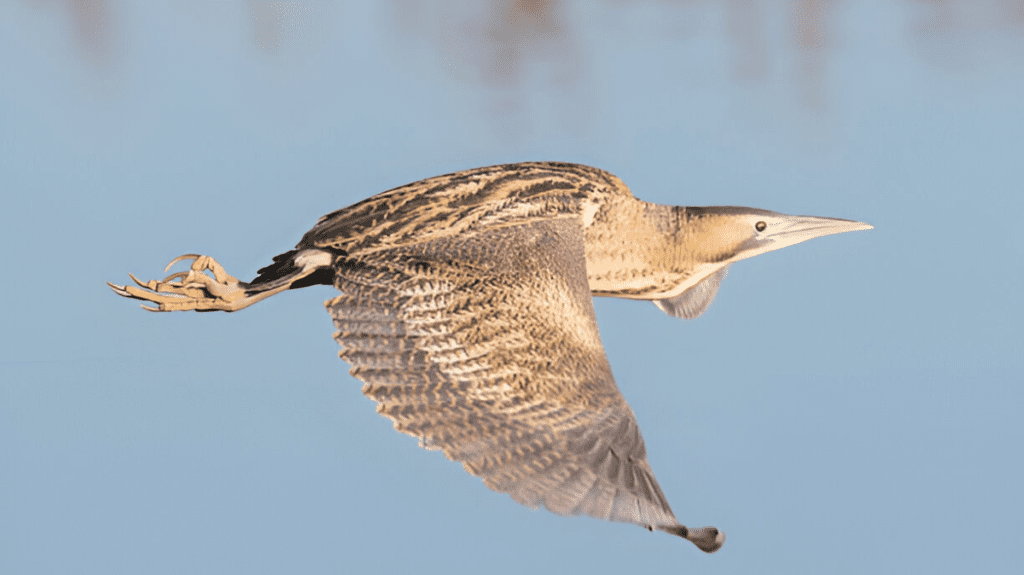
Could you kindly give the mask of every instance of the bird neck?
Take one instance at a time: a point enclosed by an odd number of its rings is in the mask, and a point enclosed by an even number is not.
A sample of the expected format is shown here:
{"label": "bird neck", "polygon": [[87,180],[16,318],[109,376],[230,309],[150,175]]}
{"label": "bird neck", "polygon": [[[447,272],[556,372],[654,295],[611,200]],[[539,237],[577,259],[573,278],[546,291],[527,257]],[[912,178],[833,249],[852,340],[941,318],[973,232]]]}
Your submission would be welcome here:
{"label": "bird neck", "polygon": [[720,267],[721,263],[705,262],[699,245],[700,234],[691,229],[693,225],[688,221],[685,208],[654,204],[628,197],[611,198],[588,217],[584,217],[588,279],[593,295],[637,299],[656,299],[678,295]]}

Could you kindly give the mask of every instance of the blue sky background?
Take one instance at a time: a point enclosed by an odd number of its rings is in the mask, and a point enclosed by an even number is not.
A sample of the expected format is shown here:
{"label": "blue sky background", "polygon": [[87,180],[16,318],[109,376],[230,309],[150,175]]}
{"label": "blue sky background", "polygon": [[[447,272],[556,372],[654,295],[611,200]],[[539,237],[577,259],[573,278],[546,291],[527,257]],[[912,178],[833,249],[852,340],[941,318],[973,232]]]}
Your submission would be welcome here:
{"label": "blue sky background", "polygon": [[[0,298],[0,573],[557,573],[561,572],[818,573],[1011,573],[1020,570],[1024,509],[1022,339],[1024,11],[1018,2],[628,2],[91,2],[6,0],[0,10],[0,240],[6,248]],[[243,280],[294,244],[320,215],[398,185],[463,168],[527,160],[581,161],[616,173],[644,200],[677,205],[736,205],[870,222],[877,229],[821,239],[734,265],[710,311],[692,322],[676,321],[645,302],[600,299],[594,305],[616,379],[643,428],[652,467],[681,522],[717,526],[729,535],[723,551],[708,557],[683,540],[629,526],[527,510],[391,428],[340,362],[329,316],[320,306],[334,291],[324,286],[288,292],[237,314],[150,314],[111,293],[103,282],[159,278],[167,261],[188,251],[212,255]]]}

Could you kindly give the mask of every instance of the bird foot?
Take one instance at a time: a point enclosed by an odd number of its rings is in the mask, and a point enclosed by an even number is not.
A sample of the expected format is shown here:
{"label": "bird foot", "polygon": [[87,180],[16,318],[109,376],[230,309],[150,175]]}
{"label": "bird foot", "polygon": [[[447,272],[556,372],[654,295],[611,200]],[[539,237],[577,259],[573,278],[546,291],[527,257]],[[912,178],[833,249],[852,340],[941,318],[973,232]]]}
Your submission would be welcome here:
{"label": "bird foot", "polygon": [[[153,280],[142,282],[130,273],[131,279],[140,287],[130,286],[120,286],[107,282],[112,290],[119,295],[157,304],[157,307],[142,306],[145,310],[154,311],[235,311],[249,305],[252,301],[247,301],[245,288],[249,285],[226,273],[222,266],[211,257],[194,254],[186,254],[171,261],[165,268],[165,273],[177,262],[190,259],[194,260],[189,271],[174,273],[159,281]],[[213,278],[204,272],[212,272]]]}

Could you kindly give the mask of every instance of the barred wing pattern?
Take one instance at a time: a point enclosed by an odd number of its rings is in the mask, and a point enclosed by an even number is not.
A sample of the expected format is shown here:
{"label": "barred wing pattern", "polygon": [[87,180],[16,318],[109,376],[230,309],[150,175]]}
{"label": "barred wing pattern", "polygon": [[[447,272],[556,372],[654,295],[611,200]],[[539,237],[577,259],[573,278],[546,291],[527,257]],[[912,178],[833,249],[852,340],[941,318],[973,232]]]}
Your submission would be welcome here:
{"label": "barred wing pattern", "polygon": [[595,213],[599,206],[613,200],[632,200],[631,192],[621,180],[608,172],[587,166],[552,162],[527,162],[518,164],[490,166],[430,178],[392,189],[323,216],[298,244],[297,249],[312,248],[340,249],[352,254],[387,250],[443,236],[476,234],[481,230],[560,216],[580,215],[583,203],[591,203]]}
{"label": "barred wing pattern", "polygon": [[336,261],[335,285],[343,294],[325,303],[339,332],[334,335],[342,349],[339,355],[353,366],[350,373],[364,382],[363,393],[378,402],[378,412],[392,419],[397,430],[420,439],[422,447],[441,450],[496,491],[509,493],[516,501],[534,508],[541,505],[558,514],[581,514],[650,527],[678,525],[647,463],[644,444],[633,414],[616,387],[599,337],[585,267],[583,233],[577,215],[530,222],[403,246]]}

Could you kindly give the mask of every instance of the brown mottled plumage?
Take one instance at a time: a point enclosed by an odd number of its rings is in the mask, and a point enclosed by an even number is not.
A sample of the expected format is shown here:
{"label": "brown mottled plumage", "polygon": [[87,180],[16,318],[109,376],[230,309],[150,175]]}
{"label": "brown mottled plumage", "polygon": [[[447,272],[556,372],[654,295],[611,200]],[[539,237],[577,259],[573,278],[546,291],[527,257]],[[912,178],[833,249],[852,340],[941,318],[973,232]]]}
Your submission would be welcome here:
{"label": "brown mottled plumage", "polygon": [[208,256],[187,255],[177,259],[195,259],[190,271],[132,286],[111,286],[117,294],[159,304],[154,310],[236,311],[283,290],[332,283],[342,294],[325,303],[335,322],[341,357],[352,365],[351,374],[364,382],[363,391],[398,430],[418,438],[425,448],[441,450],[491,487],[530,507],[544,506],[558,514],[581,514],[655,528],[689,539],[707,553],[719,549],[725,534],[712,527],[691,530],[677,522],[648,464],[645,449],[635,418],[616,386],[598,334],[591,295],[653,300],[666,312],[679,317],[697,317],[710,303],[729,263],[822,235],[871,227],[846,220],[790,216],[747,208],[678,208],[641,202],[616,176],[592,167],[558,163],[524,163],[475,169],[432,178],[387,191],[323,217],[293,250],[276,257],[251,283],[239,282]]}

